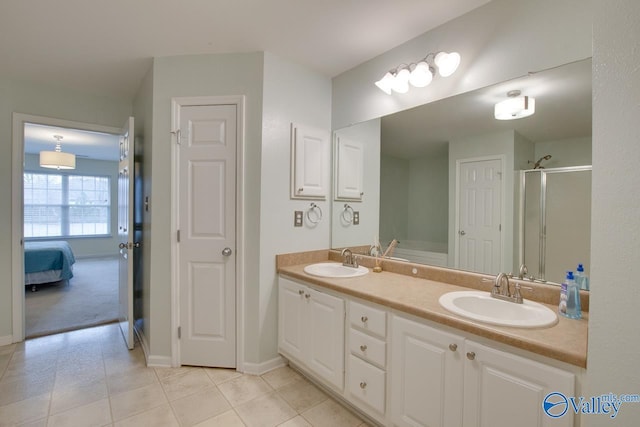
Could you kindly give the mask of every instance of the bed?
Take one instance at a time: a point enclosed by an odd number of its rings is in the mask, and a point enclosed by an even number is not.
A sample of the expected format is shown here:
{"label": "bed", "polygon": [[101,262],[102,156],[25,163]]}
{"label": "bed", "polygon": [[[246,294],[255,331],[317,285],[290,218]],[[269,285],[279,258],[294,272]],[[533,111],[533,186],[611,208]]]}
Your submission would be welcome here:
{"label": "bed", "polygon": [[44,242],[36,241],[27,241],[24,246],[25,286],[32,286],[32,290],[36,290],[35,285],[39,284],[71,279],[73,276],[73,265],[75,262],[75,257],[69,244],[65,241],[48,241]]}

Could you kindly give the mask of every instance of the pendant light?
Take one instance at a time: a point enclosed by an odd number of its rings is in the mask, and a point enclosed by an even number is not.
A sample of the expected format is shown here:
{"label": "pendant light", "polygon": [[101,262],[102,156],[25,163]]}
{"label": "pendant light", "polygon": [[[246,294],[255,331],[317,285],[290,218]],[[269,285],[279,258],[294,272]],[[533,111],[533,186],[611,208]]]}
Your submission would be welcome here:
{"label": "pendant light", "polygon": [[60,140],[64,137],[60,135],[54,135],[53,137],[56,141],[55,151],[41,151],[40,154],[40,162],[39,160],[40,167],[55,169],[75,169],[76,161],[76,155],[69,153],[62,153],[61,146]]}

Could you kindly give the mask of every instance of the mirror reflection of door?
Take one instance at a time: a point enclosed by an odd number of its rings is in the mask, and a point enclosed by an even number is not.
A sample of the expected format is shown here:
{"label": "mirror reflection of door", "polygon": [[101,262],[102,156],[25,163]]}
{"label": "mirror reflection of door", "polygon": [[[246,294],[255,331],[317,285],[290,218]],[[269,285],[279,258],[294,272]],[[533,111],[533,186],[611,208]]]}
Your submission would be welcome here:
{"label": "mirror reflection of door", "polygon": [[501,240],[502,184],[502,163],[500,159],[488,159],[473,161],[460,161],[458,178],[459,188],[458,200],[459,212],[458,240],[457,251],[458,268],[471,271],[481,271],[494,274],[500,273],[501,267],[502,247]]}

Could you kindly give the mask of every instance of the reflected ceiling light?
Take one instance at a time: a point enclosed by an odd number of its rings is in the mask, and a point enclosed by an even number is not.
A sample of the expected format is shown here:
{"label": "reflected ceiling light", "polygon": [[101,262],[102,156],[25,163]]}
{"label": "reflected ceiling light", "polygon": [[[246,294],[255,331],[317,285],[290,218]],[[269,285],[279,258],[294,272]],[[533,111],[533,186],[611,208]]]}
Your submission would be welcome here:
{"label": "reflected ceiling light", "polygon": [[389,71],[379,80],[375,82],[376,86],[389,95],[394,91],[400,93],[407,93],[410,84],[415,87],[424,87],[430,84],[437,70],[438,74],[443,77],[447,77],[453,74],[460,64],[460,55],[456,52],[440,52],[436,54],[430,52],[427,56],[415,63],[408,64],[402,64]]}
{"label": "reflected ceiling light", "polygon": [[535,113],[535,98],[527,96],[521,96],[521,92],[518,90],[508,91],[507,95],[509,98],[503,101],[496,103],[494,109],[494,117],[499,120],[511,120],[518,119],[530,116]]}
{"label": "reflected ceiling light", "polygon": [[64,137],[60,135],[54,135],[53,138],[57,140],[55,151],[40,151],[39,155],[40,155],[39,161],[40,167],[56,169],[75,169],[76,161],[76,155],[62,152],[60,140]]}

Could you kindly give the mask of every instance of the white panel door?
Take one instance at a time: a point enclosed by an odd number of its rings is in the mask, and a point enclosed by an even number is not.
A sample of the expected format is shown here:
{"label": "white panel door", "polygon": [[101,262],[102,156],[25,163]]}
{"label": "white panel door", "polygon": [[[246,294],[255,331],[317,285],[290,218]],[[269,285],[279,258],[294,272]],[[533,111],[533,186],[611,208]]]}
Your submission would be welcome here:
{"label": "white panel door", "polygon": [[391,386],[391,418],[395,426],[458,427],[462,425],[463,374],[462,355],[464,339],[456,335],[450,334],[413,321],[395,316],[392,321]]}
{"label": "white panel door", "polygon": [[133,211],[134,207],[134,192],[133,188],[134,182],[134,118],[130,117],[125,124],[120,135],[118,189],[118,231],[119,253],[119,324],[128,348],[133,350],[134,346],[133,323],[133,251],[135,244],[130,240],[133,235],[134,219]]}
{"label": "white panel door", "polygon": [[236,195],[236,130],[237,114],[235,105],[199,105],[195,106],[181,106],[179,115],[178,176],[178,226],[179,232],[178,257],[180,304],[180,345],[181,365],[236,367],[236,303],[235,299]]}
{"label": "white panel door", "polygon": [[465,351],[472,356],[473,360],[465,360],[464,392],[465,396],[464,407],[464,427],[530,427],[573,426],[573,411],[568,403],[558,406],[556,411],[568,409],[561,417],[553,418],[544,413],[542,403],[549,392],[562,393],[565,397],[574,396],[575,378],[574,374],[524,358],[487,347],[468,340],[465,345]]}
{"label": "white panel door", "polygon": [[502,190],[502,162],[498,159],[462,162],[459,171],[459,205],[458,244],[458,268],[465,270],[496,274],[500,272],[502,255],[501,232]]}
{"label": "white panel door", "polygon": [[305,295],[307,318],[305,337],[308,343],[308,363],[311,369],[342,391],[344,384],[344,322],[345,314],[344,301],[336,297],[309,289]]}

